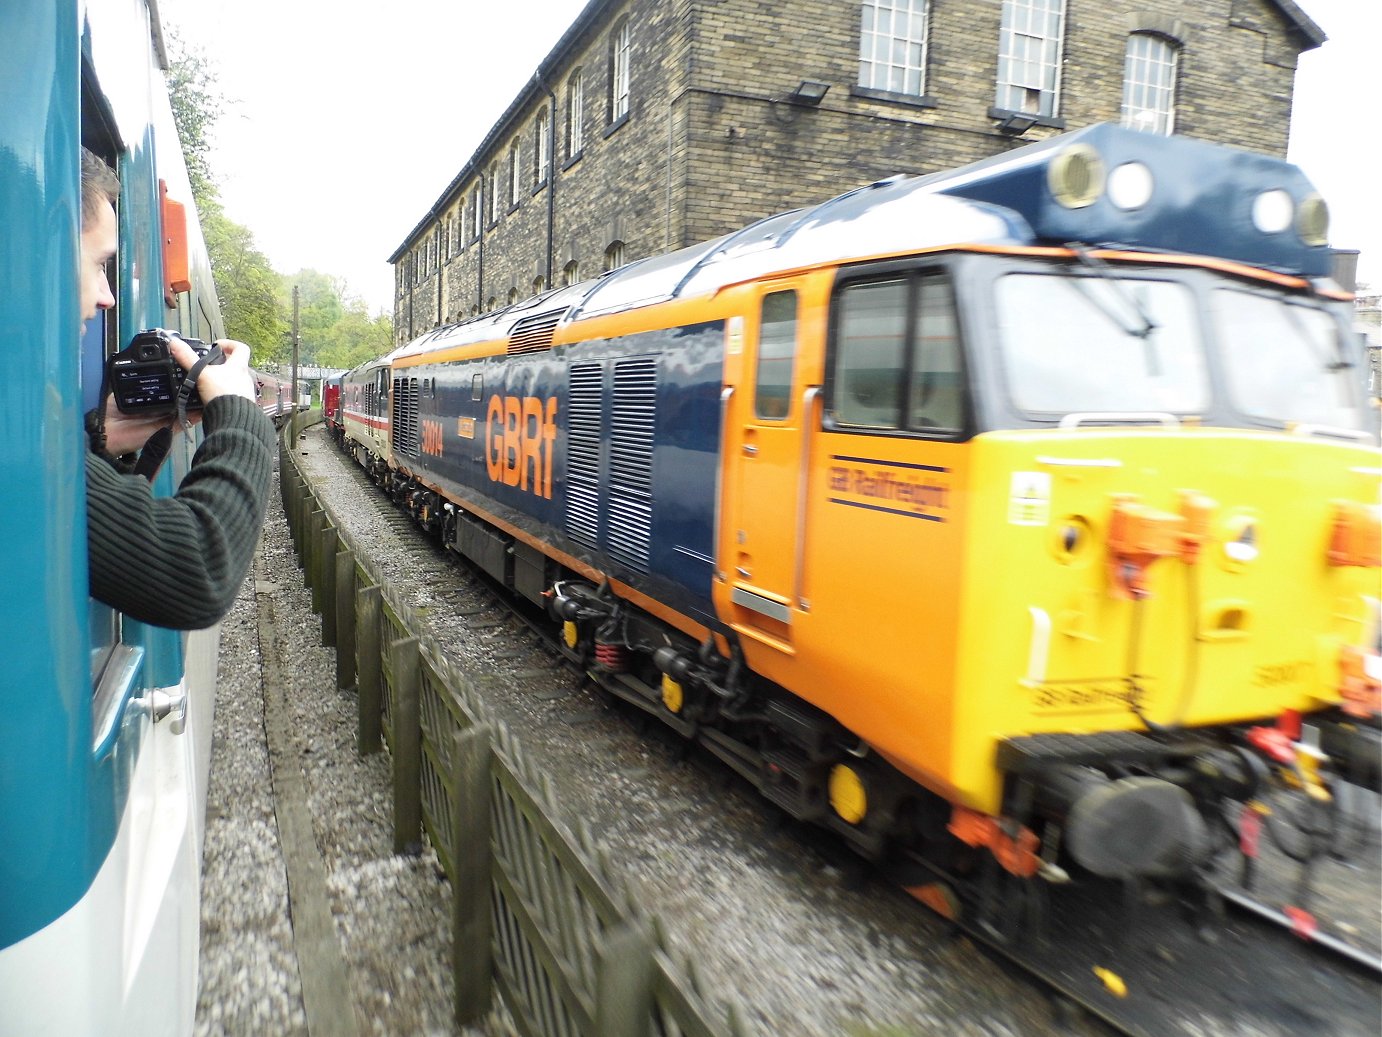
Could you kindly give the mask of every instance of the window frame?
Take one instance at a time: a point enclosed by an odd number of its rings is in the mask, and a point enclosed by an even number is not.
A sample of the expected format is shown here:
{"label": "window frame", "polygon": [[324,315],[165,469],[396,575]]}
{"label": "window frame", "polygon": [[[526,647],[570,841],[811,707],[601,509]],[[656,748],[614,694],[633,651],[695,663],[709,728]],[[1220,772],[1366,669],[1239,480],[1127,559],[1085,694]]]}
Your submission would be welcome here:
{"label": "window frame", "polygon": [[534,170],[533,187],[535,191],[543,186],[548,180],[551,159],[550,136],[550,114],[545,106],[536,113],[534,132]]}
{"label": "window frame", "polygon": [[583,113],[584,107],[584,86],[583,69],[577,67],[569,76],[567,82],[565,119],[566,159],[568,164],[578,159],[583,151],[584,141]]}
{"label": "window frame", "polygon": [[[1129,34],[1125,53],[1120,114],[1120,125],[1165,136],[1175,133],[1176,106],[1181,48],[1179,41],[1158,32],[1139,31]],[[1148,128],[1138,124],[1137,116],[1148,111],[1155,117],[1155,124]],[[1150,103],[1133,105],[1131,95],[1150,99]],[[1140,47],[1154,51],[1150,53],[1134,54],[1134,47]],[[1134,68],[1142,75],[1134,78]]]}
{"label": "window frame", "polygon": [[631,19],[626,16],[611,29],[610,35],[608,69],[608,125],[613,126],[628,118],[631,105]]}
{"label": "window frame", "polygon": [[[874,92],[895,98],[923,99],[926,95],[927,64],[929,59],[930,12],[931,0],[863,0],[860,7],[857,87],[862,91]],[[893,28],[886,34],[878,29],[879,17],[885,10],[892,15],[894,26],[900,15],[907,20],[909,31],[899,36]],[[906,48],[918,47],[917,61],[900,64],[887,59],[894,53],[899,42]],[[910,30],[917,15],[922,23],[917,39]],[[917,73],[916,89],[909,89],[907,79],[912,71]],[[899,69],[903,72],[900,88],[894,81],[894,72]],[[885,51],[880,60],[880,50]],[[866,45],[870,53],[866,56]]]}
{"label": "window frame", "polygon": [[[1067,0],[1003,0],[1000,27],[995,95],[995,110],[1003,112],[1020,113],[1046,119],[1057,119],[1060,115],[1063,52],[1067,25]],[[1016,79],[1013,72],[1014,65],[1025,67],[1039,63],[1039,85],[1034,87]],[[1034,59],[1026,54],[1018,54],[1018,40],[1039,42],[1040,56]],[[1032,22],[1041,17],[1054,17],[1056,23],[1054,35],[1047,33],[1048,26],[1032,31]],[[1030,98],[1019,94],[1034,90],[1037,95],[1036,108],[1029,107]]]}
{"label": "window frame", "polygon": [[[960,296],[961,274],[948,263],[883,262],[843,271],[832,288],[824,373],[822,427],[833,432],[958,442],[972,437],[975,420],[973,392],[974,374],[966,351],[967,337]],[[902,323],[906,337],[893,425],[872,425],[840,420],[837,401],[844,295],[855,287],[903,281],[907,294]],[[916,425],[912,395],[921,347],[917,339],[922,287],[927,282],[948,287],[955,374],[958,384],[959,422],[942,428]]]}

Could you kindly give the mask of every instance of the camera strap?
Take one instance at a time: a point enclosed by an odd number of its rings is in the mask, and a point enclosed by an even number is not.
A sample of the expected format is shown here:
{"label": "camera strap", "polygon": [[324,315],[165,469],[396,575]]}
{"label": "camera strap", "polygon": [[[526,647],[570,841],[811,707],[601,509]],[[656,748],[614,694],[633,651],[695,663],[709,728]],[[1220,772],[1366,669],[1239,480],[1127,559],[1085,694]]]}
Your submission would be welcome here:
{"label": "camera strap", "polygon": [[190,427],[186,414],[188,401],[204,368],[209,364],[220,362],[224,355],[222,350],[217,344],[212,344],[208,351],[200,357],[184,378],[178,392],[176,406],[177,410],[178,428],[185,430]]}
{"label": "camera strap", "polygon": [[139,456],[134,468],[134,473],[144,477],[149,483],[153,481],[171,446],[173,435],[171,429],[164,427],[154,432],[144,444],[140,451]]}

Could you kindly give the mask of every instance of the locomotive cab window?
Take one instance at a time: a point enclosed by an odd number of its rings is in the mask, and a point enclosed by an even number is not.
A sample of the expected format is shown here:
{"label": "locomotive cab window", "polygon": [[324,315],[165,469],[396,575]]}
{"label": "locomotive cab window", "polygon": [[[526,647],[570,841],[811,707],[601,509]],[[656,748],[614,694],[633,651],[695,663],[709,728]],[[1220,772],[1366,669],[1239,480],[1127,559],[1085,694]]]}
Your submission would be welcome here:
{"label": "locomotive cab window", "polygon": [[949,276],[933,273],[910,273],[850,283],[837,292],[834,305],[834,338],[828,391],[830,416],[835,426],[874,430],[954,435],[965,425],[965,386],[953,289]]}
{"label": "locomotive cab window", "polygon": [[1010,397],[1020,412],[1036,417],[1050,418],[1078,412],[1199,414],[1210,404],[1209,378],[1195,296],[1187,285],[1165,279],[1011,273],[997,279],[994,298],[1001,356]]}
{"label": "locomotive cab window", "polygon": [[1253,420],[1276,428],[1292,423],[1321,425],[1356,430],[1364,429],[1364,416],[1351,385],[1357,377],[1358,358],[1350,355],[1343,330],[1331,313],[1281,297],[1235,289],[1217,289],[1211,295],[1211,307],[1222,352],[1228,391],[1236,409]]}

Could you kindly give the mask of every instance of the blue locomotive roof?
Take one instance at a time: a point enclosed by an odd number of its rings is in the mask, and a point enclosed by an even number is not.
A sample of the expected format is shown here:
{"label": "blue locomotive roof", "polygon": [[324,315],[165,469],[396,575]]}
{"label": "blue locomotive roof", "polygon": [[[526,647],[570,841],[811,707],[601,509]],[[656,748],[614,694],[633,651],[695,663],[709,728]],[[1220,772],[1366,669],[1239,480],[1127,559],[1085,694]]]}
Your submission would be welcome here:
{"label": "blue locomotive roof", "polygon": [[[1316,191],[1298,167],[1272,156],[1178,136],[1162,136],[1100,123],[954,170],[913,180],[910,187],[1000,205],[1022,214],[1041,241],[1060,245],[1068,242],[1218,257],[1291,274],[1323,277],[1331,271],[1332,251],[1325,242],[1327,214]],[[1088,194],[1076,204],[1061,199],[1051,183],[1064,170],[1068,177],[1089,179]],[[1071,159],[1079,156],[1077,169],[1068,168]]]}
{"label": "blue locomotive roof", "polygon": [[674,299],[709,294],[731,284],[784,271],[865,258],[963,246],[1081,245],[1212,257],[1302,277],[1326,276],[1333,256],[1325,241],[1327,209],[1299,168],[1273,157],[1181,137],[1166,137],[1100,123],[957,169],[922,177],[895,177],[855,189],[813,207],[776,214],[721,238],[627,265],[591,281],[557,290],[502,310],[428,332],[392,353],[399,357],[504,337],[521,322],[547,316],[555,324]]}

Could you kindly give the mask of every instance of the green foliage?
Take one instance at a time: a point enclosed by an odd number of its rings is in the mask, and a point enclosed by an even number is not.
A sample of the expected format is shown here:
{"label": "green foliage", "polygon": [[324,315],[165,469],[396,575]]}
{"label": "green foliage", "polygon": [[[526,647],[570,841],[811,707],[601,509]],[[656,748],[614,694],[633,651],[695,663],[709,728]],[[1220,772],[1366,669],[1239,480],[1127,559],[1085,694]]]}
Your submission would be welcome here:
{"label": "green foliage", "polygon": [[305,269],[292,276],[281,279],[280,301],[291,314],[293,286],[298,288],[299,336],[299,359],[301,364],[347,369],[383,354],[392,347],[392,320],[386,313],[370,317],[366,303],[351,295],[344,280],[313,270]]}
{"label": "green foliage", "polygon": [[210,205],[202,213],[202,225],[212,266],[227,336],[247,343],[252,347],[254,365],[263,366],[287,359],[287,323],[277,295],[279,279],[266,258],[255,246],[252,234],[247,228],[225,217],[218,205]]}
{"label": "green foliage", "polygon": [[176,31],[169,27],[165,34],[169,63],[166,79],[172,109],[195,202],[199,210],[216,201],[217,193],[211,174],[209,158],[212,131],[221,114],[222,100],[218,87],[216,73],[203,52],[190,48]]}
{"label": "green foliage", "polygon": [[257,368],[292,362],[291,320],[293,284],[299,286],[299,363],[348,369],[387,351],[392,343],[392,321],[386,313],[371,317],[364,302],[351,296],[343,280],[310,269],[288,278],[277,273],[255,243],[252,231],[224,215],[210,161],[212,134],[225,106],[213,64],[204,52],[188,46],[171,27],[166,33],[169,59],[167,86],[222,311],[227,336],[250,344]]}

